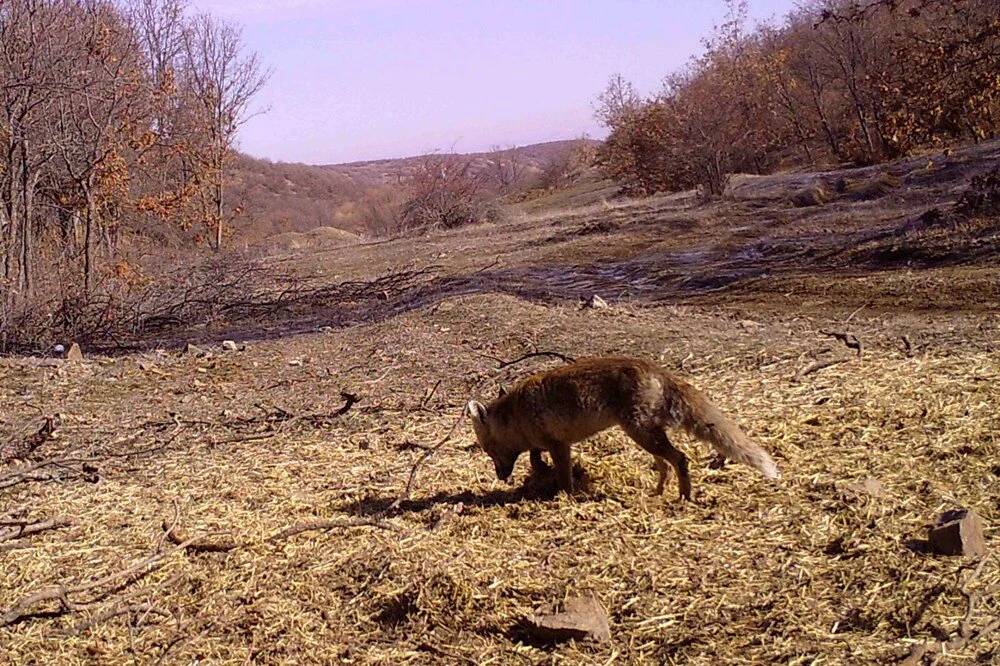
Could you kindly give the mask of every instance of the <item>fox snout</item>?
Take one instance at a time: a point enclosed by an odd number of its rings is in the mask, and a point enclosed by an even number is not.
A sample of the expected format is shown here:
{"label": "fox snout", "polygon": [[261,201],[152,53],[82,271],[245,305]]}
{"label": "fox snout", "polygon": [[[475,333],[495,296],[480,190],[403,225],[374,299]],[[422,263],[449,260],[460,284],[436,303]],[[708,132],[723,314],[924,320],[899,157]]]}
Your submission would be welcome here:
{"label": "fox snout", "polygon": [[501,481],[509,482],[514,468],[515,460],[505,461],[494,458],[493,460],[497,477]]}
{"label": "fox snout", "polygon": [[465,412],[471,417],[479,445],[490,457],[494,465],[497,477],[501,481],[509,481],[512,475],[514,467],[518,457],[518,452],[510,453],[506,451],[504,447],[498,445],[497,440],[491,431],[488,420],[488,409],[480,403],[475,401],[469,401]]}

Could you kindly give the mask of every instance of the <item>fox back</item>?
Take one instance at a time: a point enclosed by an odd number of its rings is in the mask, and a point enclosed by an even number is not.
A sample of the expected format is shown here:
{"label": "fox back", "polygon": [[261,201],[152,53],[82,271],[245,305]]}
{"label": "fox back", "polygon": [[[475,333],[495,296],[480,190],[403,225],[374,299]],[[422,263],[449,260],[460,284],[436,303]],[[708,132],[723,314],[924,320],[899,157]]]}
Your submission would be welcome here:
{"label": "fox back", "polygon": [[574,443],[618,424],[632,437],[658,429],[680,427],[713,445],[728,458],[753,466],[770,479],[778,476],[777,468],[768,454],[755,444],[697,389],[658,366],[643,360],[610,357],[585,359],[548,371],[528,376],[511,390],[486,406],[474,401],[468,407],[479,443],[497,465],[498,476],[512,468],[518,454],[527,450],[551,450],[557,445]]}

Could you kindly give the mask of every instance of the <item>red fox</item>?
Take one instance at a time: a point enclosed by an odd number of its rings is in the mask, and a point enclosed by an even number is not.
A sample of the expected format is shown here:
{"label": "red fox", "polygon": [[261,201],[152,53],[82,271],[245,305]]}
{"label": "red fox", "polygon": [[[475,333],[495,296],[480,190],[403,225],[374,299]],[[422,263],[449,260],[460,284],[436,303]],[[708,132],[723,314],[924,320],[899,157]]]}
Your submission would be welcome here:
{"label": "red fox", "polygon": [[628,358],[590,358],[528,377],[487,406],[472,400],[467,407],[479,444],[493,461],[498,479],[508,481],[520,453],[529,451],[532,468],[547,469],[540,453],[547,451],[554,463],[559,489],[572,493],[573,485],[570,445],[617,424],[641,447],[653,455],[659,478],[655,494],[662,494],[672,466],[677,475],[681,499],[691,500],[691,486],[687,458],[669,440],[663,429],[680,426],[699,439],[710,442],[724,457],[757,468],[768,480],[780,477],[777,466],[767,453],[753,442],[697,389],[652,363]]}

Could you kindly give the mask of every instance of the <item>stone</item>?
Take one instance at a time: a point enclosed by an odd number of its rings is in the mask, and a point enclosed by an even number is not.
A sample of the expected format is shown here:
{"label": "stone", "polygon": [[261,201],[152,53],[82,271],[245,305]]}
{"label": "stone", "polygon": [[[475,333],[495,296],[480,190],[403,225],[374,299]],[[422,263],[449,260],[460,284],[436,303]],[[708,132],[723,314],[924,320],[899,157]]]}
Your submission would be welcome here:
{"label": "stone", "polygon": [[884,485],[877,479],[869,477],[864,479],[846,484],[843,488],[854,496],[861,497],[867,496],[875,498],[881,497],[885,491]]}
{"label": "stone", "polygon": [[236,342],[231,340],[225,340],[222,344],[222,348],[226,351],[232,352],[240,350]]}
{"label": "stone", "polygon": [[980,557],[986,555],[986,545],[981,518],[974,510],[964,509],[958,509],[945,512],[937,519],[936,523],[930,530],[928,540],[931,548],[935,553],[943,555],[958,555]]}
{"label": "stone", "polygon": [[76,362],[80,362],[84,360],[81,348],[75,341],[67,351],[65,356],[66,360]]}
{"label": "stone", "polygon": [[563,613],[533,614],[527,617],[525,627],[536,639],[557,642],[571,640],[602,642],[610,640],[611,635],[608,616],[605,610],[594,596],[590,595],[566,599]]}
{"label": "stone", "polygon": [[606,309],[610,307],[608,303],[602,298],[598,295],[594,294],[586,303],[584,307],[594,309]]}
{"label": "stone", "polygon": [[202,356],[206,353],[202,349],[195,345],[189,342],[185,346],[183,350],[183,354],[187,356]]}

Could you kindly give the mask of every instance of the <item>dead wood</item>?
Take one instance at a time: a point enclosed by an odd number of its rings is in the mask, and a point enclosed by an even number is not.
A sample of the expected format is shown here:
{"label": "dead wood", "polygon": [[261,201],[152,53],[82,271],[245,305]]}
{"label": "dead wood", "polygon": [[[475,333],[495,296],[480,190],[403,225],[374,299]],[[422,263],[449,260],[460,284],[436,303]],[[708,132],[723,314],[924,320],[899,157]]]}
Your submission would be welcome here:
{"label": "dead wood", "polygon": [[915,351],[914,346],[910,338],[906,335],[901,335],[900,339],[903,344],[904,350],[908,357],[912,357]]}
{"label": "dead wood", "polygon": [[835,359],[818,360],[802,368],[795,374],[794,379],[798,380],[826,368],[847,362],[851,359],[843,358],[833,358]]}
{"label": "dead wood", "polygon": [[440,378],[433,386],[433,387],[426,391],[417,409],[423,409],[442,383]]}
{"label": "dead wood", "polygon": [[27,458],[36,449],[49,440],[61,424],[61,417],[58,413],[51,416],[45,417],[40,427],[30,434],[21,438],[12,439],[0,447],[0,463],[5,463],[13,460]]}
{"label": "dead wood", "polygon": [[[936,663],[940,657],[957,651],[1000,628],[1000,617],[993,617],[982,627],[975,629],[972,623],[978,605],[984,596],[983,592],[970,592],[969,588],[980,576],[989,557],[984,557],[963,585],[957,590],[966,598],[966,610],[951,638],[945,641],[924,642],[915,646],[908,655],[898,662],[903,666],[917,666],[927,660],[932,664]],[[1000,591],[1000,588],[992,588],[986,591],[990,594]]]}
{"label": "dead wood", "polygon": [[490,357],[499,362],[498,369],[503,369],[533,358],[544,357],[548,357],[557,358],[565,363],[571,363],[575,361],[575,358],[558,352],[550,351],[538,351],[525,354],[513,360],[507,361],[494,357]]}
{"label": "dead wood", "polygon": [[[118,452],[110,452],[93,455],[65,455],[39,461],[13,469],[0,476],[0,491],[20,484],[35,481],[44,481],[81,478],[92,478],[95,474],[95,465],[114,459],[125,459],[148,455],[162,450],[175,441],[183,426],[177,419],[170,422],[177,425],[167,439],[152,446]],[[133,440],[136,436],[130,436],[123,441]]]}
{"label": "dead wood", "polygon": [[855,350],[859,359],[863,354],[863,344],[857,336],[847,333],[835,331],[821,330],[820,333],[826,336],[834,338],[841,342],[850,349]]}
{"label": "dead wood", "polygon": [[[194,543],[206,539],[205,534],[183,542],[170,550],[157,552],[139,560],[120,572],[113,573],[93,581],[68,588],[65,584],[58,584],[41,589],[22,598],[0,617],[0,626],[8,626],[37,616],[42,613],[36,607],[46,602],[57,601],[60,607],[51,614],[59,615],[77,610],[81,607],[93,603],[96,599],[85,602],[74,602],[70,596],[115,584],[115,589],[119,589],[136,581],[160,567],[165,559],[174,554],[185,550]],[[104,598],[107,593],[97,598]]]}
{"label": "dead wood", "polygon": [[414,463],[411,468],[405,488],[402,494],[388,507],[383,511],[380,517],[384,517],[399,509],[403,502],[407,501],[410,497],[415,483],[417,472],[424,462],[445,445],[451,438],[460,424],[464,421],[466,414],[464,409],[460,414],[444,437],[433,446],[426,449]]}
{"label": "dead wood", "polygon": [[216,541],[206,539],[192,538],[186,530],[176,524],[176,518],[172,520],[164,519],[162,524],[167,540],[171,543],[178,546],[184,544],[189,552],[228,552],[240,546],[235,540],[228,536]]}
{"label": "dead wood", "polygon": [[64,517],[57,517],[50,519],[41,521],[33,522],[29,520],[0,520],[0,542],[3,542],[39,533],[47,530],[63,528],[73,524],[72,518]]}
{"label": "dead wood", "polygon": [[71,632],[72,635],[79,635],[99,624],[122,615],[139,616],[143,618],[153,615],[168,618],[172,616],[169,612],[150,603],[135,603],[126,605],[115,605],[96,614],[87,620],[76,625]]}
{"label": "dead wood", "polygon": [[340,397],[345,401],[343,406],[334,413],[337,416],[341,416],[347,413],[353,405],[360,401],[360,399],[357,395],[344,391],[340,391]]}

